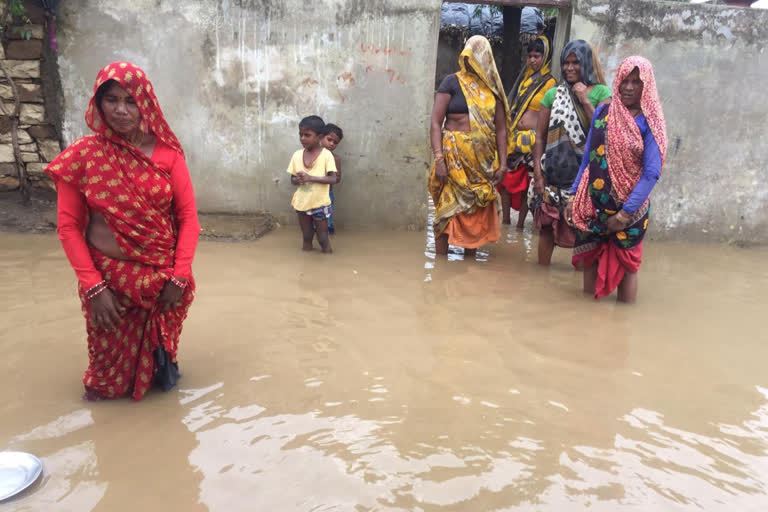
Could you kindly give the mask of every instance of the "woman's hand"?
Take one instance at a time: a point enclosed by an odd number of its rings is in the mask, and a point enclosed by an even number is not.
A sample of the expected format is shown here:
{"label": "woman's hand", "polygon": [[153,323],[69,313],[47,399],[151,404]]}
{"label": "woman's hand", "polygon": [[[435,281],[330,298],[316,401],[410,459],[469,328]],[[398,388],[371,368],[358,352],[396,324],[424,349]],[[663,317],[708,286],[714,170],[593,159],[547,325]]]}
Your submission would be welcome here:
{"label": "woman's hand", "polygon": [[[169,279],[164,286],[159,298],[159,301],[166,311],[176,306],[181,299],[183,294],[184,288],[175,284]],[[185,279],[177,278],[179,281],[186,282]]]}
{"label": "woman's hand", "polygon": [[107,288],[90,299],[90,305],[91,319],[95,322],[96,326],[106,330],[113,330],[119,323],[125,310],[119,303],[112,291]]}
{"label": "woman's hand", "polygon": [[540,173],[535,173],[534,178],[534,193],[537,195],[543,195],[545,191],[546,186],[546,182],[542,174]]}
{"label": "woman's hand", "polygon": [[448,173],[446,165],[444,159],[440,159],[435,162],[435,174],[438,180],[442,184],[446,184],[448,180]]}
{"label": "woman's hand", "polygon": [[572,86],[572,90],[582,105],[589,103],[588,94],[588,88],[585,84],[581,82],[577,82]]}
{"label": "woman's hand", "polygon": [[607,219],[606,223],[606,227],[609,233],[615,233],[613,232],[623,231],[627,226],[629,222],[629,218],[627,214],[621,209],[619,212],[612,216]]}
{"label": "woman's hand", "polygon": [[494,174],[493,180],[492,181],[493,185],[499,185],[504,179],[509,170],[505,164],[501,164]]}
{"label": "woman's hand", "polygon": [[565,217],[566,221],[569,226],[574,227],[573,216],[573,199],[569,199],[566,206],[565,213]]}

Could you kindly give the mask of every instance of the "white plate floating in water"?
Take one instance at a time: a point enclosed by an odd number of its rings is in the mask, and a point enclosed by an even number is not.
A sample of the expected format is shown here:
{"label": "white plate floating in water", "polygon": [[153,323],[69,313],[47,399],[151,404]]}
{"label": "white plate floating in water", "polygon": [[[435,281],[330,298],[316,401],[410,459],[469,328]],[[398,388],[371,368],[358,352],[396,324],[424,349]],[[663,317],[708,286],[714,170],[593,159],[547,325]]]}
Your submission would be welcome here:
{"label": "white plate floating in water", "polygon": [[42,463],[36,456],[23,452],[4,451],[0,453],[0,502],[9,498],[23,491],[36,481],[39,477],[42,471]]}

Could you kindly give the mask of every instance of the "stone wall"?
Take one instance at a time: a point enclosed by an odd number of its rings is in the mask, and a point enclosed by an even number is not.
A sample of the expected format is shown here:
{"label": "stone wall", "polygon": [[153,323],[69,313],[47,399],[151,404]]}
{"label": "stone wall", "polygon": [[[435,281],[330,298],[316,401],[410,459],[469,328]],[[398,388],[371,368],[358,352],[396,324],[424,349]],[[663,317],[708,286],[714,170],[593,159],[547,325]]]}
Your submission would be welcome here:
{"label": "stone wall", "polygon": [[[47,43],[43,24],[44,19],[41,11],[29,5],[28,14],[33,24],[24,26],[23,30],[31,34],[29,39],[23,38],[22,33],[14,27],[9,28],[5,44],[0,47],[0,59],[16,85],[21,106],[17,133],[21,159],[31,186],[45,192],[53,192],[53,185],[44,174],[44,167],[59,154],[61,148],[57,131],[51,121],[50,102],[46,102],[43,83],[45,80],[44,47]],[[0,191],[17,190],[20,185],[15,160],[10,120],[3,116],[0,120]],[[0,81],[0,97],[11,114],[14,110],[14,98],[11,84],[3,77]]]}
{"label": "stone wall", "polygon": [[643,55],[653,63],[668,127],[669,145],[667,162],[662,176],[652,195],[652,236],[661,238],[728,241],[746,245],[768,243],[768,139],[765,134],[768,106],[762,94],[762,87],[768,80],[768,10],[642,0],[579,0],[572,24],[572,37],[590,40],[596,45],[608,77],[612,79],[621,60],[631,55]]}

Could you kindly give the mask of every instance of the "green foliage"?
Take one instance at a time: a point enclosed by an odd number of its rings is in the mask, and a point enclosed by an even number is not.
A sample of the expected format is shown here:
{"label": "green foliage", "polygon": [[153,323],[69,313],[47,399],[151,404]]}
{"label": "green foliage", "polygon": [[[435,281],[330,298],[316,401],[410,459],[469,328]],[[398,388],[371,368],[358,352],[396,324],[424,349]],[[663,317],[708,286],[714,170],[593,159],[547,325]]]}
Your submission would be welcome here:
{"label": "green foliage", "polygon": [[15,28],[14,26],[14,31],[18,34],[25,40],[30,40],[32,35],[32,34],[31,30],[22,26],[16,26]]}
{"label": "green foliage", "polygon": [[30,21],[28,17],[22,0],[0,0],[0,9],[5,15],[5,19],[0,20],[0,34],[6,30],[11,25],[14,31],[26,40],[31,39],[32,33],[29,27]]}
{"label": "green foliage", "polygon": [[10,0],[10,4],[8,8],[9,10],[9,14],[14,18],[20,18],[26,16],[26,11],[23,4],[22,0]]}

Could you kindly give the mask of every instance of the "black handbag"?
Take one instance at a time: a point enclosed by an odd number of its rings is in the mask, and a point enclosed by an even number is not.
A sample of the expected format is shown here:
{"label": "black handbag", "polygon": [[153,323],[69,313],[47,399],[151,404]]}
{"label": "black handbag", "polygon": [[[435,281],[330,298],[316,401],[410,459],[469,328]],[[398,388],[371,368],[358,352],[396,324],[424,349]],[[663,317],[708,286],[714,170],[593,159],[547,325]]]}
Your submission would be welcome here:
{"label": "black handbag", "polygon": [[155,373],[154,378],[155,384],[167,392],[175,386],[180,377],[177,363],[172,362],[166,350],[162,345],[155,349],[153,354],[155,363]]}

